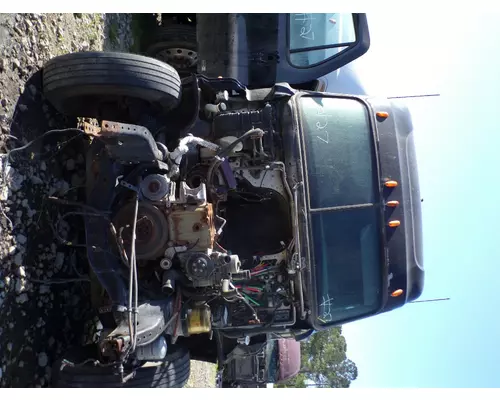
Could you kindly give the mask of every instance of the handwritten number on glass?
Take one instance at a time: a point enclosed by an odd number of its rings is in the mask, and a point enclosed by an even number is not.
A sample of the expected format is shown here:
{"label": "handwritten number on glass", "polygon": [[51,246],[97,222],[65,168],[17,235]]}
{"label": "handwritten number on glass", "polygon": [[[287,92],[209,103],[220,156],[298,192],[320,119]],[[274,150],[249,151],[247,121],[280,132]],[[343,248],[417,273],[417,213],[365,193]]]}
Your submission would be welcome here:
{"label": "handwritten number on glass", "polygon": [[316,126],[317,130],[320,134],[316,135],[317,139],[327,144],[329,144],[329,134],[327,130],[325,130],[328,125],[328,117],[325,113],[323,109],[319,109],[317,113],[317,115],[320,120],[321,121],[316,122]]}
{"label": "handwritten number on glass", "polygon": [[308,40],[314,40],[315,38],[315,34],[313,30],[312,20],[316,19],[312,17],[312,14],[306,13],[298,13],[300,14],[295,14],[295,21],[297,21],[302,22],[302,26],[299,34],[301,38]]}
{"label": "handwritten number on glass", "polygon": [[330,298],[328,294],[322,298],[322,302],[320,305],[320,309],[322,310],[320,319],[324,322],[328,322],[332,320],[333,318],[331,312],[331,308],[333,304],[334,300],[334,298]]}
{"label": "handwritten number on glass", "polygon": [[[308,31],[307,28],[305,26],[301,28],[300,35],[303,38],[309,40],[314,40],[315,36],[314,31],[312,31],[312,27],[310,24]],[[309,34],[310,32],[310,36],[306,36]]]}

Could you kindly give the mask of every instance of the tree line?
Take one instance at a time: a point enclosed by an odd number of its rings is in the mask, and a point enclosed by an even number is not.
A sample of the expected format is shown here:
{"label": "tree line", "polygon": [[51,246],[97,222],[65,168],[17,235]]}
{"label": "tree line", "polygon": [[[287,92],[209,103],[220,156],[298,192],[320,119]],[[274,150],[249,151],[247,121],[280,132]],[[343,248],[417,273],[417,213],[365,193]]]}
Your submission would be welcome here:
{"label": "tree line", "polygon": [[357,378],[358,372],[356,364],[346,356],[347,345],[340,326],[332,329],[317,332],[301,343],[301,369],[299,374],[285,383],[275,387],[296,387],[300,388],[311,387],[340,388],[348,388],[353,381]]}

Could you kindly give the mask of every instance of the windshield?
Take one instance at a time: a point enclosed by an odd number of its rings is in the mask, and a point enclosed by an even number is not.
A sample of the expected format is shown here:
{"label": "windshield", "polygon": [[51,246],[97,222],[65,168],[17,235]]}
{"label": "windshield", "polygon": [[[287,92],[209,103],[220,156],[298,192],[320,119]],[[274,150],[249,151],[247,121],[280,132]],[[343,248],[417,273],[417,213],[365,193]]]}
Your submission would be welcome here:
{"label": "windshield", "polygon": [[310,207],[315,209],[375,202],[377,197],[374,185],[376,181],[374,163],[372,134],[370,128],[368,112],[365,105],[358,100],[343,98],[332,98],[304,97],[300,99],[301,105],[309,187]]}
{"label": "windshield", "polygon": [[321,324],[327,324],[342,320],[354,318],[374,312],[379,308],[381,297],[381,261],[379,231],[378,221],[379,213],[378,209],[372,207],[341,211],[328,211],[311,214],[311,218],[314,262],[316,267],[317,283],[318,319]]}
{"label": "windshield", "polygon": [[378,205],[378,181],[373,137],[367,107],[359,100],[347,98],[332,98],[302,97],[300,101],[302,126],[306,157],[309,201],[311,212],[312,253],[316,274],[318,308],[317,313],[320,324],[328,324],[347,319],[355,318],[375,312],[380,307],[382,282],[382,262],[380,240],[380,209]]}

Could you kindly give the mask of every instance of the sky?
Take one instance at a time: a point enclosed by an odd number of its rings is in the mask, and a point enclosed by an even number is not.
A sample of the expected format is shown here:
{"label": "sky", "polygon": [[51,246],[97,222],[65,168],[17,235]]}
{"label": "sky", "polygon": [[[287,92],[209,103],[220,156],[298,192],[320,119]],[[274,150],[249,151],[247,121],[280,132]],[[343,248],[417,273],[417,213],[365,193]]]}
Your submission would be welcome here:
{"label": "sky", "polygon": [[497,153],[500,146],[500,131],[497,119],[500,114],[500,55],[500,12],[451,14],[433,13],[424,7],[424,11],[393,14],[386,11],[368,13],[371,42],[370,51],[352,64],[368,94],[392,96],[432,93],[440,93],[441,97],[407,100],[413,119],[417,153],[423,217],[425,284],[421,299],[451,297],[450,301],[408,304],[398,310],[345,325],[343,330],[347,343],[347,354],[358,366],[358,377],[351,388],[427,388],[500,387],[500,324],[498,286],[500,282],[500,236],[497,232],[500,215],[499,199],[500,158]]}

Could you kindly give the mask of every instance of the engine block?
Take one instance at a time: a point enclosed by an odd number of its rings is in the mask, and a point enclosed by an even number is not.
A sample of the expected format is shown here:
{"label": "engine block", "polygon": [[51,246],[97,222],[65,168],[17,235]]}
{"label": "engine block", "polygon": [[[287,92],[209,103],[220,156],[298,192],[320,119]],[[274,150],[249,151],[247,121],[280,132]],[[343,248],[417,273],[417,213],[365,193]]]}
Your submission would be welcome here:
{"label": "engine block", "polygon": [[190,251],[205,251],[208,249],[213,249],[215,242],[215,230],[213,209],[212,204],[208,203],[201,206],[175,205],[167,210],[167,219],[170,239],[176,246],[187,245]]}

